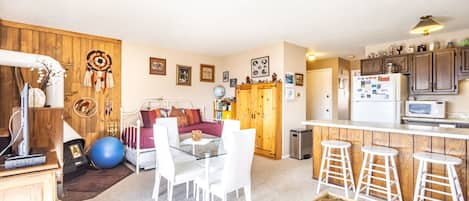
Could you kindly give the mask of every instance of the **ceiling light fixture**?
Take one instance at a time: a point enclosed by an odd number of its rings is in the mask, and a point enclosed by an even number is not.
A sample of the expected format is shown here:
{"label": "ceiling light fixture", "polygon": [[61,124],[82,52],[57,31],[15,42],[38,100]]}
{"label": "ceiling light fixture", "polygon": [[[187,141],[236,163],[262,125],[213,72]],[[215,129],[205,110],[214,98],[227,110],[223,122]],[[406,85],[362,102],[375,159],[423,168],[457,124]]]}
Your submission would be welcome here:
{"label": "ceiling light fixture", "polygon": [[310,61],[314,61],[316,59],[314,54],[310,53],[308,54],[307,55],[307,59]]}
{"label": "ceiling light fixture", "polygon": [[426,15],[428,16],[424,16],[420,17],[420,21],[419,22],[415,27],[411,29],[410,33],[414,34],[418,34],[429,35],[431,31],[432,32],[437,31],[443,29],[444,26],[433,19],[432,15]]}

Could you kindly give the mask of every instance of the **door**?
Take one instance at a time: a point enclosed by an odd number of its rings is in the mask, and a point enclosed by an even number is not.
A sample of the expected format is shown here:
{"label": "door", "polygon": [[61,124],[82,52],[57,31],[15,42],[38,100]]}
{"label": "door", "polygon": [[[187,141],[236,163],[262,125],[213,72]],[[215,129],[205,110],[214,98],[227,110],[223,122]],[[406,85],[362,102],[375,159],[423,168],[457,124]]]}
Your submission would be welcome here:
{"label": "door", "polygon": [[455,58],[456,54],[454,49],[446,49],[444,50],[438,50],[434,52],[433,67],[433,92],[453,92],[456,90],[455,71]]}
{"label": "door", "polygon": [[255,128],[251,126],[252,113],[251,108],[251,87],[244,86],[240,86],[237,90],[236,99],[237,99],[236,104],[237,113],[236,116],[237,118],[240,122],[241,129]]}
{"label": "door", "polygon": [[332,71],[331,67],[326,69],[312,70],[307,72],[307,119],[316,120],[332,120],[332,81]]}
{"label": "door", "polygon": [[257,91],[258,101],[257,106],[258,104],[256,115],[256,120],[257,124],[256,129],[257,133],[256,146],[261,149],[267,151],[271,153],[275,153],[275,136],[274,136],[276,129],[275,122],[274,95],[275,88],[268,86],[260,86]]}
{"label": "door", "polygon": [[432,56],[432,52],[427,52],[425,53],[418,53],[414,55],[413,69],[412,74],[412,91],[414,94],[425,93],[431,93],[432,91],[432,74],[433,76],[432,69],[432,60],[433,60]]}
{"label": "door", "polygon": [[383,70],[383,60],[380,58],[375,58],[373,59],[369,59],[361,60],[361,75],[371,75],[382,74]]}

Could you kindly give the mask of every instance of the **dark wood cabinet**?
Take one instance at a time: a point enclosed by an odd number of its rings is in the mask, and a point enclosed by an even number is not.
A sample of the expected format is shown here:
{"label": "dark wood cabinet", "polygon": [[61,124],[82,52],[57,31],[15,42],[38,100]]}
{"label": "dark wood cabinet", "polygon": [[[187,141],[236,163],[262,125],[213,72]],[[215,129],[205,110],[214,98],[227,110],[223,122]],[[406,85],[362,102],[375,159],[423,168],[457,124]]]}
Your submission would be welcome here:
{"label": "dark wood cabinet", "polygon": [[457,54],[457,67],[459,71],[459,75],[458,76],[459,80],[465,79],[469,79],[469,47],[462,47],[464,48],[460,48]]}
{"label": "dark wood cabinet", "polygon": [[433,92],[440,93],[447,93],[445,92],[454,93],[457,89],[457,81],[455,75],[455,61],[456,53],[455,49],[445,49],[441,50],[436,50],[433,54]]}
{"label": "dark wood cabinet", "polygon": [[361,60],[361,75],[369,75],[382,74],[383,72],[383,59],[381,58],[373,58],[371,59],[367,59]]}
{"label": "dark wood cabinet", "polygon": [[432,91],[432,75],[433,77],[432,68],[432,64],[433,56],[432,52],[427,52],[423,53],[416,53],[413,57],[412,80],[412,85],[411,89],[413,94],[418,94],[431,93]]}
{"label": "dark wood cabinet", "polygon": [[442,49],[431,52],[417,53],[413,55],[411,91],[413,95],[426,94],[457,94],[458,90],[458,84],[455,73],[456,59],[456,49]]}
{"label": "dark wood cabinet", "polygon": [[394,65],[399,66],[400,72],[401,73],[406,74],[410,73],[410,64],[409,60],[412,58],[408,56],[410,55],[397,55],[393,56],[385,57],[384,60],[383,65],[383,69],[385,69],[387,64],[389,63],[393,63]]}

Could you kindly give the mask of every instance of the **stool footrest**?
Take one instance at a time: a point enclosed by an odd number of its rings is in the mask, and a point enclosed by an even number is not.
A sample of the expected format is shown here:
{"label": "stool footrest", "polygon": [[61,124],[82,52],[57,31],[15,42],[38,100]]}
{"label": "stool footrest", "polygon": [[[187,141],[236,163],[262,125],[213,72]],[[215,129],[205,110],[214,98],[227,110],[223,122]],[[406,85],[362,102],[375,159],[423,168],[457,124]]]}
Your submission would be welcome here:
{"label": "stool footrest", "polygon": [[372,169],[366,168],[364,168],[366,171],[374,173],[379,173],[383,175],[386,175],[386,172],[379,170]]}
{"label": "stool footrest", "polygon": [[327,160],[338,162],[342,162],[342,160],[335,158],[330,157],[326,157]]}
{"label": "stool footrest", "polygon": [[433,189],[428,188],[424,188],[424,192],[427,191],[434,193],[437,193],[443,195],[451,196],[451,193],[445,192],[446,191],[441,191]]}
{"label": "stool footrest", "polygon": [[419,197],[425,199],[423,200],[437,201],[444,201],[442,200],[441,200],[429,197],[425,196],[417,196]]}
{"label": "stool footrest", "polygon": [[423,183],[424,182],[427,182],[433,184],[439,185],[441,186],[450,187],[450,184],[446,183],[444,183],[428,179],[424,178],[422,178]]}

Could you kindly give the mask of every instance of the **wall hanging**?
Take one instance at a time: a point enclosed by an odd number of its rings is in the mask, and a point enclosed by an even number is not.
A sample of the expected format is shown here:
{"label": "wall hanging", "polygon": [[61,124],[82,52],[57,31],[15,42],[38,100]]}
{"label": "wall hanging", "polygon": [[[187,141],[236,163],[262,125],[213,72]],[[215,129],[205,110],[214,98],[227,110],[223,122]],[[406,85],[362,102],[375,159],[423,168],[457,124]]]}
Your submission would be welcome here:
{"label": "wall hanging", "polygon": [[85,87],[95,87],[96,91],[98,92],[107,88],[113,88],[114,84],[114,80],[113,79],[111,65],[112,67],[112,61],[111,56],[103,51],[99,50],[91,50],[87,55],[87,69],[84,78],[84,83],[83,83]]}
{"label": "wall hanging", "polygon": [[266,57],[263,57],[251,59],[251,74],[252,78],[264,77],[268,77],[270,73],[269,70],[269,56],[264,56]]}
{"label": "wall hanging", "polygon": [[98,105],[95,99],[90,97],[84,97],[77,99],[73,104],[73,110],[77,115],[81,117],[88,118],[94,116],[97,112],[97,105]]}

